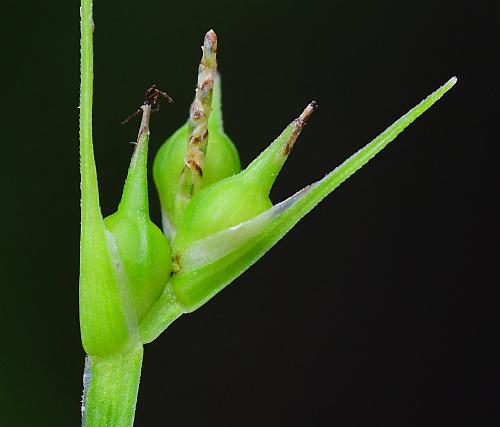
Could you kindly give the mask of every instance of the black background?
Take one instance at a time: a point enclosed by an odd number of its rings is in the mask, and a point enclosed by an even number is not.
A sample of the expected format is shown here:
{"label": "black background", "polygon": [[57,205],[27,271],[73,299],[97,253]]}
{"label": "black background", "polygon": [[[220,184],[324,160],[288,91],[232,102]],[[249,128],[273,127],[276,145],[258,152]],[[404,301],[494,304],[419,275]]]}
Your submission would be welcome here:
{"label": "black background", "polygon": [[[146,347],[136,426],[494,426],[498,383],[494,393],[493,344],[497,339],[492,293],[499,280],[490,274],[497,257],[496,227],[488,219],[499,193],[494,170],[485,165],[499,139],[492,131],[498,20],[493,2],[303,1],[199,1],[97,1],[95,5],[95,79],[94,138],[103,212],[108,215],[117,207],[138,123],[120,126],[119,121],[139,106],[145,88],[155,82],[177,100],[152,118],[152,153],[185,120],[194,91],[202,37],[212,27],[219,36],[219,68],[222,74],[225,128],[238,147],[244,166],[257,155],[312,98],[320,107],[301,136],[272,193],[275,202],[323,176],[454,74],[459,84],[382,153],[322,203],[257,264],[202,309],[175,322],[157,341]],[[2,274],[0,426],[78,426],[83,361],[78,322],[79,175],[78,165],[79,18],[78,1],[4,2],[2,16],[2,188]],[[159,207],[151,185],[152,217],[159,223]]]}

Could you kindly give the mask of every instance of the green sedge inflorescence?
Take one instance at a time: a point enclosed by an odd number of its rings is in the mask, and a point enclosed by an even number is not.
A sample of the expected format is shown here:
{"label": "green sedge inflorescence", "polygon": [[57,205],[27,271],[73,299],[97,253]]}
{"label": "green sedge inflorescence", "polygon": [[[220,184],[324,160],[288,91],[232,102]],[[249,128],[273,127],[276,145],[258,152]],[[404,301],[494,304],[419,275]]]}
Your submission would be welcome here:
{"label": "green sedge inflorescence", "polygon": [[[224,131],[221,104],[221,81],[217,69],[217,36],[210,30],[204,40],[196,90],[187,121],[160,148],[154,161],[153,174],[162,209],[162,230],[151,221],[149,214],[147,167],[151,102],[146,101],[140,110],[142,120],[120,203],[116,212],[103,219],[97,201],[86,212],[82,207],[82,227],[80,291],[80,313],[83,346],[88,355],[97,357],[121,353],[153,340],[176,318],[201,306],[253,264],[326,196],[379,152],[413,121],[455,84],[456,79],[452,78],[371,142],[318,182],[305,188],[281,203],[273,205],[269,197],[269,192],[300,133],[317,105],[313,100],[257,158],[242,170],[236,148]],[[82,205],[88,199],[82,193]],[[85,177],[82,171],[82,190]]]}

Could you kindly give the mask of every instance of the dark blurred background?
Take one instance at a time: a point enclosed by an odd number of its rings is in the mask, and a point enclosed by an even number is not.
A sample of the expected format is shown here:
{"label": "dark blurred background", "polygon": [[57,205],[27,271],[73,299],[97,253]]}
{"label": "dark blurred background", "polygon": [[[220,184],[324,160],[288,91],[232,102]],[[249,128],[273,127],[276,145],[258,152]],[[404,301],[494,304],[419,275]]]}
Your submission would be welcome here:
{"label": "dark blurred background", "polygon": [[[193,96],[203,34],[212,27],[219,36],[219,68],[222,74],[225,126],[246,165],[314,98],[320,107],[303,133],[272,193],[277,202],[329,171],[453,75],[459,76],[457,86],[377,157],[312,212],[264,258],[202,309],[175,322],[157,341],[146,347],[136,426],[497,426],[495,407],[498,401],[493,345],[497,341],[493,292],[499,279],[491,274],[497,260],[497,229],[488,218],[498,194],[497,178],[486,162],[498,140],[492,132],[499,19],[494,2],[418,1],[212,1],[95,1],[95,65],[94,138],[103,213],[112,213],[117,206],[139,122],[121,126],[119,122],[141,104],[144,90],[154,82],[177,100],[152,118],[152,155],[164,139],[184,122]],[[79,177],[78,165],[79,7],[78,1],[4,1],[2,25],[2,195],[2,326],[0,398],[0,426],[78,426],[83,362],[78,321]],[[151,184],[152,216],[159,224],[159,207]]]}

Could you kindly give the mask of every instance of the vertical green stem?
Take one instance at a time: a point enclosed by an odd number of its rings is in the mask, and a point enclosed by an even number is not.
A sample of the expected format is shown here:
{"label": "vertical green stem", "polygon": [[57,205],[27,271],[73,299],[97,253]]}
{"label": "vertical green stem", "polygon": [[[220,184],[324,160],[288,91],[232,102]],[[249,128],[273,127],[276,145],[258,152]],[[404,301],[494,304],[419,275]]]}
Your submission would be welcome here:
{"label": "vertical green stem", "polygon": [[143,354],[143,346],[138,346],[130,352],[103,357],[89,355],[86,359],[84,377],[84,395],[82,405],[82,427],[129,427],[133,426],[136,402],[141,370]]}
{"label": "vertical green stem", "polygon": [[92,112],[93,90],[93,33],[92,0],[81,0],[81,61],[80,68],[81,76],[80,99],[80,151],[81,173],[81,190],[82,230],[83,232],[87,223],[102,218],[100,210],[96,169],[94,157],[92,135]]}

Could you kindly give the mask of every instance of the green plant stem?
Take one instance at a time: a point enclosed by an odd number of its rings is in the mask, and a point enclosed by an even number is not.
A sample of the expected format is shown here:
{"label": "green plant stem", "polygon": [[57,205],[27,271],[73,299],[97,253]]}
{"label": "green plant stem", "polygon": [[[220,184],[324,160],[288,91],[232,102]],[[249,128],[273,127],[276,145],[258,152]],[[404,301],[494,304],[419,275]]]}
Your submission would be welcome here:
{"label": "green plant stem", "polygon": [[[82,325],[88,324],[90,319],[100,319],[100,323],[93,329],[82,331],[82,340],[86,351],[90,354],[86,359],[84,378],[84,389],[82,407],[82,426],[87,427],[129,427],[133,425],[142,361],[143,351],[142,345],[122,345],[129,332],[125,321],[120,314],[116,315],[110,307],[116,306],[120,302],[114,280],[101,280],[113,276],[108,257],[106,233],[100,208],[97,176],[93,149],[92,132],[93,70],[93,37],[92,0],[81,0],[81,77],[80,100],[80,160],[81,182],[81,225],[80,270],[88,272],[80,277],[80,301],[84,302],[81,308]],[[96,348],[86,337],[91,336],[94,342],[96,334],[106,344]],[[100,295],[100,301],[92,301],[92,295]],[[105,255],[96,260],[94,253],[101,253]],[[112,324],[111,328],[105,330],[102,324]]]}
{"label": "green plant stem", "polygon": [[82,426],[87,427],[131,427],[133,424],[143,356],[143,347],[139,346],[129,352],[105,357],[95,356],[90,356],[86,358],[84,377],[84,396],[82,404]]}

